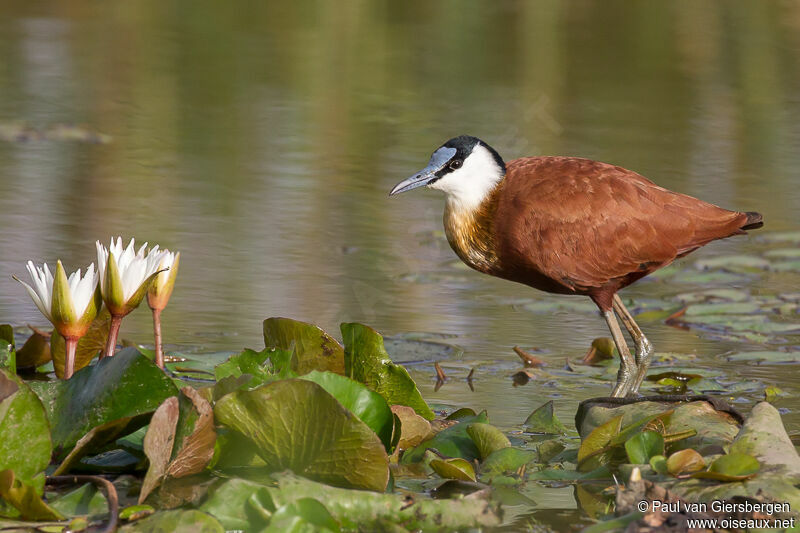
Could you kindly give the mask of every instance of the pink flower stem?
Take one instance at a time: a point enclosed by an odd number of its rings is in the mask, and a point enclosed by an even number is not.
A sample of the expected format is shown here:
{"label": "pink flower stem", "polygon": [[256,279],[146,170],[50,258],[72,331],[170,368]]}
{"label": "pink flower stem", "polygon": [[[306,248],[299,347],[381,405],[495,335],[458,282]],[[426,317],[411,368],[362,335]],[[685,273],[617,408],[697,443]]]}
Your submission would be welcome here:
{"label": "pink flower stem", "polygon": [[100,357],[101,359],[106,356],[113,356],[116,350],[117,338],[123,316],[112,315],[111,320],[108,338],[105,350],[105,354]]}
{"label": "pink flower stem", "polygon": [[162,346],[161,319],[160,317],[161,313],[161,309],[152,309],[155,341],[155,361],[158,366],[163,369],[164,367],[164,356]]}
{"label": "pink flower stem", "polygon": [[78,337],[66,337],[65,340],[66,351],[64,372],[63,379],[70,379],[74,373],[75,367],[76,350],[79,339]]}

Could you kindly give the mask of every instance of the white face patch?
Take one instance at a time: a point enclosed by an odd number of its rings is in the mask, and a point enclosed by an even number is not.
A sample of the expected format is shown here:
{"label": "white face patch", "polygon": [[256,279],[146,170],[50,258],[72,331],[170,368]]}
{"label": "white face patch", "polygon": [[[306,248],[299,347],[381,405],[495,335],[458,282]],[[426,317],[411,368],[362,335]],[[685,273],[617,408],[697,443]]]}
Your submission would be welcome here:
{"label": "white face patch", "polygon": [[494,158],[490,151],[480,144],[476,144],[471,154],[463,161],[462,167],[450,172],[427,187],[443,191],[447,196],[447,201],[454,210],[473,210],[478,208],[486,197],[503,177],[503,171]]}

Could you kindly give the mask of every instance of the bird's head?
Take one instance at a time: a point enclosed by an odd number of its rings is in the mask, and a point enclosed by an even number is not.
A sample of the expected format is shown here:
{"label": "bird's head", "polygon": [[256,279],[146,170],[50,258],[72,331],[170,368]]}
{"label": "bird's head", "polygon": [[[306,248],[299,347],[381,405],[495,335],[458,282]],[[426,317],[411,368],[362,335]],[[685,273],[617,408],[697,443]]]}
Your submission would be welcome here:
{"label": "bird's head", "polygon": [[505,173],[505,163],[496,151],[478,138],[464,135],[451,139],[434,151],[427,166],[419,172],[396,185],[389,194],[393,195],[424,186],[445,192],[448,201],[461,208],[470,209],[477,208],[503,177]]}

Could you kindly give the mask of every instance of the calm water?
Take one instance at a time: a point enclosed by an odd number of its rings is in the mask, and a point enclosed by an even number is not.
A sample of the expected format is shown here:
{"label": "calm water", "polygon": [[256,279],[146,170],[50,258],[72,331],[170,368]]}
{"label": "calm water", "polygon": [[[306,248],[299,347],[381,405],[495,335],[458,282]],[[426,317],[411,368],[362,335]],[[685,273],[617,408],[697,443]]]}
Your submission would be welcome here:
{"label": "calm water", "polygon": [[[24,273],[24,261],[63,261],[72,270],[94,260],[94,240],[121,234],[182,251],[179,283],[163,319],[167,343],[207,352],[262,346],[261,320],[275,314],[310,321],[336,333],[341,321],[362,321],[389,335],[423,331],[444,336],[464,350],[463,359],[444,365],[450,376],[462,377],[476,365],[476,393],[454,380],[434,394],[432,381],[418,374],[424,396],[438,403],[488,408],[494,423],[511,428],[548,397],[559,397],[558,409],[568,421],[578,399],[607,393],[607,386],[586,385],[571,395],[535,383],[512,390],[508,376],[518,367],[512,345],[543,347],[552,365],[582,355],[593,337],[608,335],[601,318],[587,314],[536,315],[511,305],[521,298],[540,299],[540,293],[462,269],[444,241],[441,226],[442,197],[430,190],[388,199],[390,187],[425,164],[431,151],[451,136],[467,132],[482,137],[507,158],[538,154],[578,155],[612,162],[638,171],[662,185],[729,207],[763,212],[770,230],[797,229],[800,199],[800,2],[444,1],[263,2],[246,8],[238,3],[159,2],[11,1],[0,7],[0,124],[21,120],[40,130],[57,123],[77,123],[114,138],[108,145],[66,141],[0,142],[0,322],[44,324],[41,316],[11,275]],[[659,350],[697,353],[704,360],[738,347],[652,322],[644,325]],[[150,314],[141,309],[124,322],[122,336],[150,343]],[[714,244],[686,260],[751,250],[755,236]],[[784,277],[754,280],[753,290],[798,291]],[[633,298],[671,292],[651,281],[626,291]],[[740,374],[773,380],[774,369],[741,367]]]}

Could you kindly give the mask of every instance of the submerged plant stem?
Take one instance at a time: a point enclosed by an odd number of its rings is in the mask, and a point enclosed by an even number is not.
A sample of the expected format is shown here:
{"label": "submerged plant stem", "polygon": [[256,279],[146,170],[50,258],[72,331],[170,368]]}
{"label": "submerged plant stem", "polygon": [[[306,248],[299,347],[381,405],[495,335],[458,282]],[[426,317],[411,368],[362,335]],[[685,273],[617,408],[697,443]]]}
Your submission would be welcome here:
{"label": "submerged plant stem", "polygon": [[152,309],[155,341],[155,361],[158,366],[163,369],[164,367],[164,358],[162,346],[161,321],[160,314],[161,316],[161,309]]}
{"label": "submerged plant stem", "polygon": [[64,379],[68,379],[72,377],[75,367],[76,350],[79,339],[78,337],[65,337],[65,358]]}
{"label": "submerged plant stem", "polygon": [[112,315],[111,318],[109,334],[104,354],[101,354],[101,358],[114,355],[116,348],[117,338],[123,316],[117,315]]}

